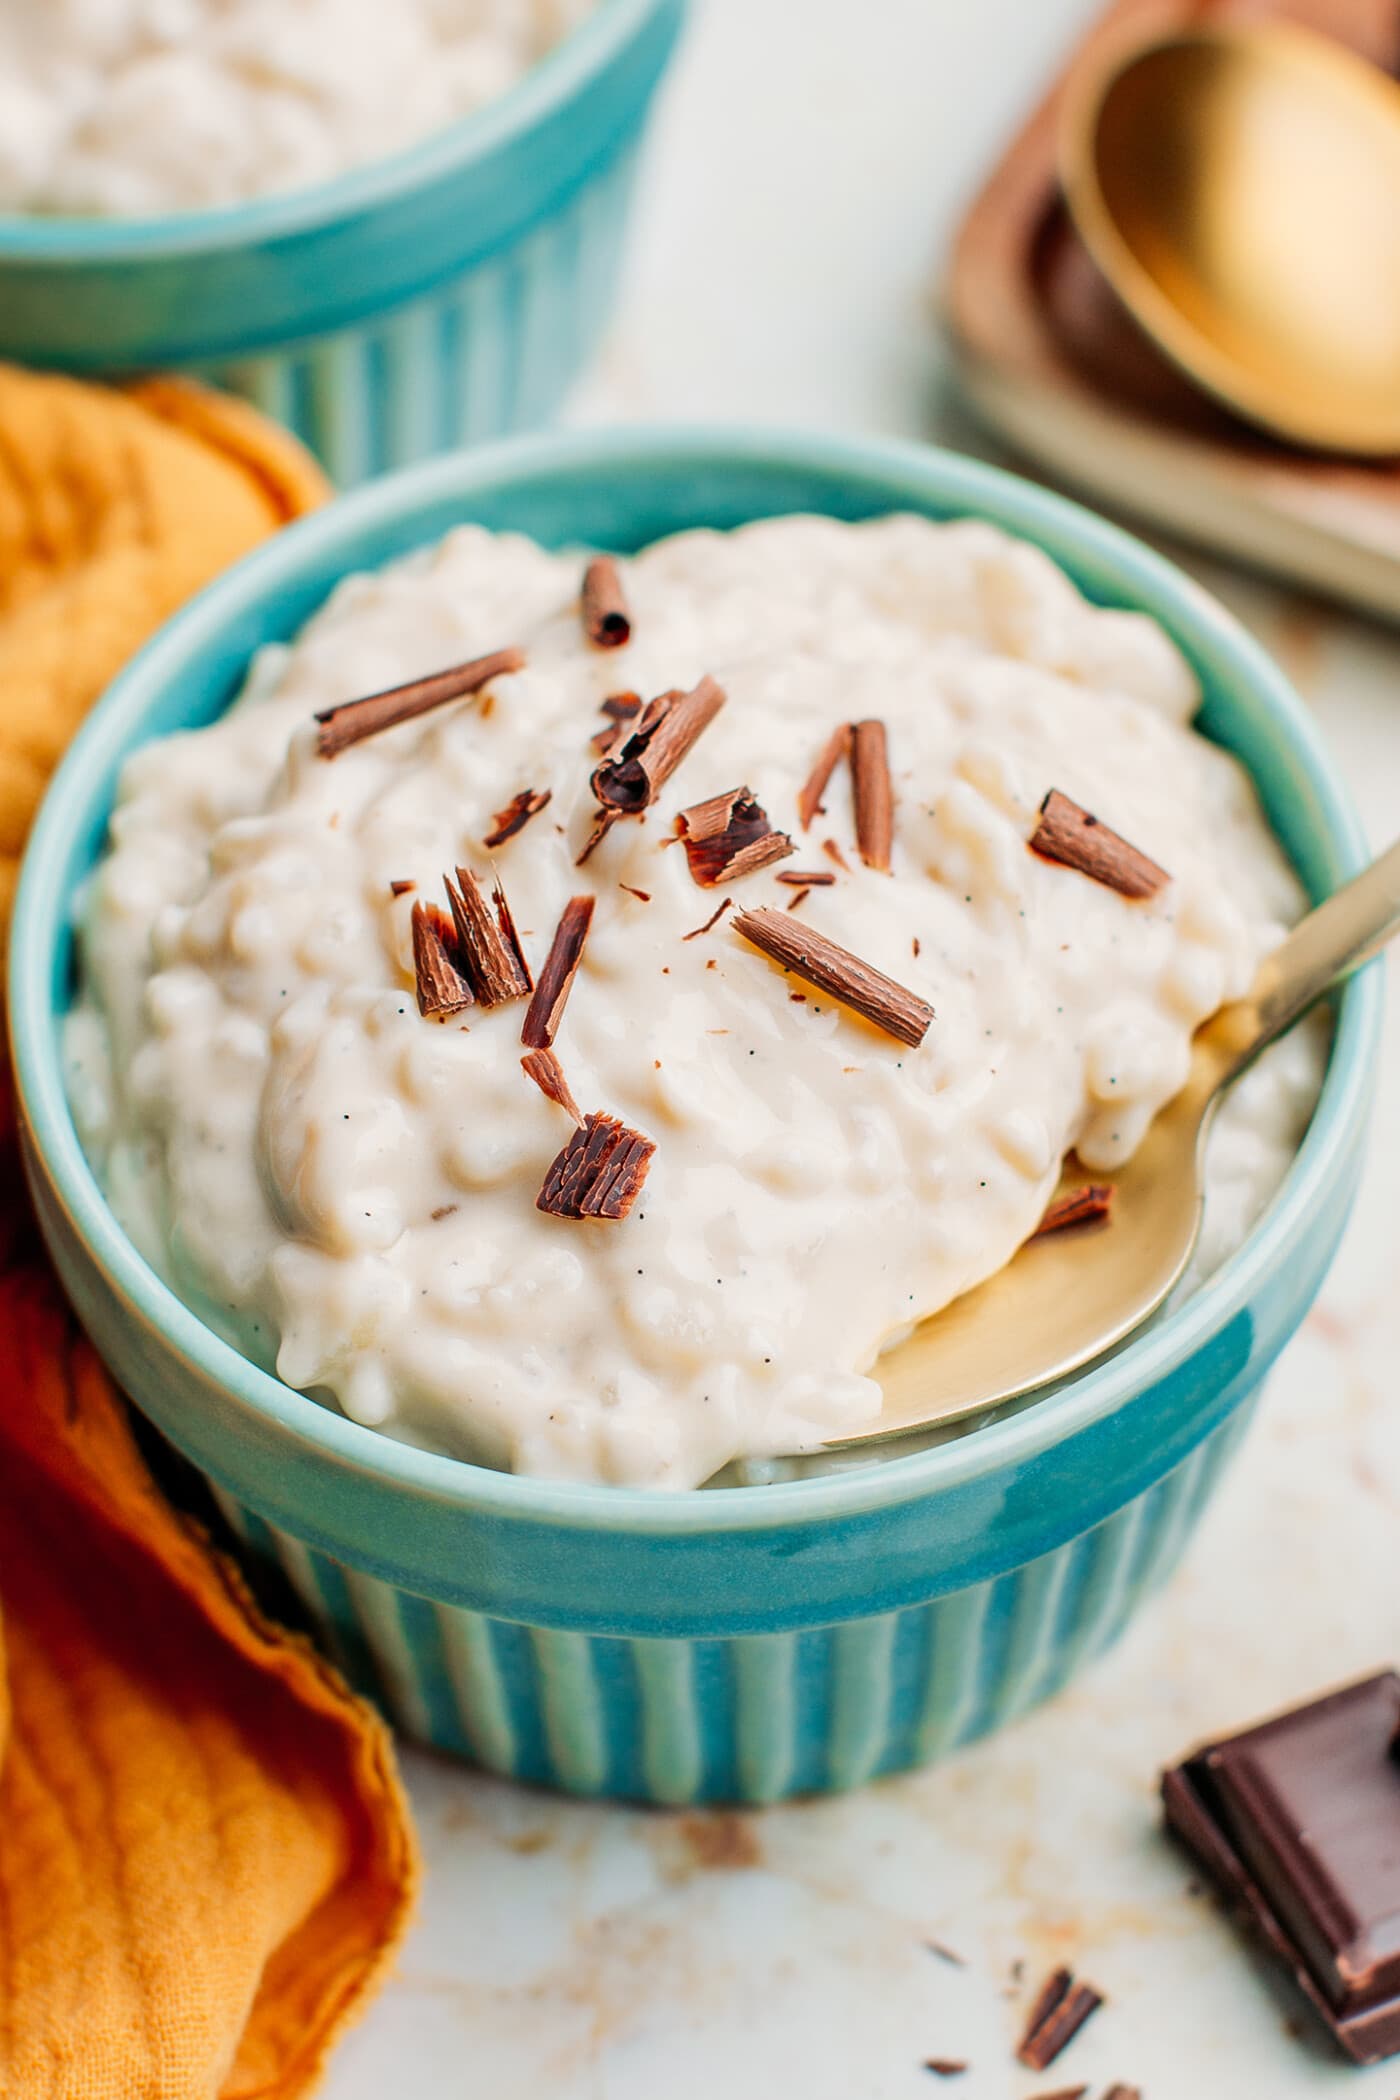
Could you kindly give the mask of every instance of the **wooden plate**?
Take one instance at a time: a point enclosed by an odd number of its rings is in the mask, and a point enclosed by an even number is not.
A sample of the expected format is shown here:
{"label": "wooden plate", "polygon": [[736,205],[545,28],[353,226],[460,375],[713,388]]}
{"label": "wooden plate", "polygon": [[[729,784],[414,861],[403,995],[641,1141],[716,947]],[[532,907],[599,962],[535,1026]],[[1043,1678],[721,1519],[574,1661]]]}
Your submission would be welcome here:
{"label": "wooden plate", "polygon": [[1197,23],[1278,16],[1327,31],[1394,73],[1400,63],[1400,0],[1117,0],[1082,42],[1062,76],[1011,145],[971,207],[957,235],[945,290],[948,327],[961,383],[972,404],[999,433],[1054,474],[1114,506],[1211,547],[1392,619],[1400,619],[1400,460],[1364,464],[1297,450],[1254,430],[1205,398],[1159,354],[1123,310],[1077,238],[1061,200],[1055,173],[1055,134],[1060,100],[1078,71],[1158,35]]}

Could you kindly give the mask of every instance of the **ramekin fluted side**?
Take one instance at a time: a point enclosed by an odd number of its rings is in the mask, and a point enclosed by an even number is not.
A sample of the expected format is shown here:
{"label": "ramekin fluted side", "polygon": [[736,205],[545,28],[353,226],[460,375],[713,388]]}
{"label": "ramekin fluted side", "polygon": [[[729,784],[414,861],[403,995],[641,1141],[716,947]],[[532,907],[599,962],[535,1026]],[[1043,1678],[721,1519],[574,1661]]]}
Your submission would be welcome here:
{"label": "ramekin fluted side", "polygon": [[343,488],[436,454],[547,424],[595,349],[615,298],[639,154],[631,141],[518,243],[482,260],[460,277],[361,324],[257,356],[191,367],[194,376],[238,393],[300,437]]}
{"label": "ramekin fluted side", "polygon": [[723,1639],[621,1638],[519,1624],[417,1596],[332,1559],[215,1488],[216,1498],[251,1565],[274,1563],[298,1595],[320,1640],[353,1682],[408,1736],[512,1779],[576,1793],[662,1803],[774,1802],[798,1794],[851,1789],[876,1777],[931,1762],[1039,1705],[1114,1641],[1145,1598],[1170,1575],[1251,1415],[1257,1388],[1181,1464],[1097,1526],[1018,1568],[920,1605],[810,1629]]}

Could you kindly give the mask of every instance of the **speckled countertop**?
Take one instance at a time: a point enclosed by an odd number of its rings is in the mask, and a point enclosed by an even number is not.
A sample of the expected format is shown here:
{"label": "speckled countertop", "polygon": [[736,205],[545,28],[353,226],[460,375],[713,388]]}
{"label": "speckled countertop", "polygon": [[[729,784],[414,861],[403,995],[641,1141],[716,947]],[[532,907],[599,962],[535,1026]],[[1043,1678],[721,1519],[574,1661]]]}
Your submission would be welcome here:
{"label": "speckled countertop", "polygon": [[[1295,2032],[1292,2007],[1249,1959],[1156,1829],[1155,1773],[1189,1745],[1329,1683],[1400,1658],[1400,1373],[1395,1223],[1400,1204],[1400,1014],[1395,1014],[1363,1199],[1322,1299],[1276,1371],[1259,1422],[1177,1579],[1118,1648],[1055,1704],[941,1768],[842,1799],[745,1815],[637,1813],[528,1795],[411,1752],[404,1758],[430,1868],[423,1913],[389,1988],[335,2060],[327,2100],[489,2095],[491,2100],[911,2099],[1020,2100],[1087,2082],[1092,2100],[1117,2079],[1141,2086],[1145,2100],[1397,2100],[1400,2062],[1358,2073]],[[628,294],[600,369],[574,406],[575,420],[746,417],[930,436],[986,450],[943,391],[929,288],[948,229],[983,166],[1089,10],[1085,0],[696,0],[697,22],[662,115]],[[1377,845],[1400,828],[1400,639],[1200,561],[1189,561],[1283,660],[1338,752]],[[1050,2073],[1020,2071],[1010,2053],[1031,1992],[1061,1958],[1093,1978],[1109,2001]],[[922,2069],[930,2056],[970,2065],[946,2082]],[[958,1967],[927,1949],[932,1938],[962,1958]]]}

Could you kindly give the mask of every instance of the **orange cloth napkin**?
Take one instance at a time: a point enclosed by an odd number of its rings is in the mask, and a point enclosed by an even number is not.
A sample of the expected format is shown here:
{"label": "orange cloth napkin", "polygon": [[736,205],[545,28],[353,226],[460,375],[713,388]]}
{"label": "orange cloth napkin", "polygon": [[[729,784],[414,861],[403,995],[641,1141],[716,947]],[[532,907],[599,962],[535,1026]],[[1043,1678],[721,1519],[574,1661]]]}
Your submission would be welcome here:
{"label": "orange cloth napkin", "polygon": [[[0,2094],[12,2100],[291,2100],[312,2085],[332,2044],[375,1986],[403,1930],[418,1878],[415,1847],[386,1729],[306,1643],[262,1618],[232,1568],[161,1496],[135,1444],[122,1403],[75,1327],[36,1246],[19,1179],[8,1074],[0,1073],[0,1582]],[[115,671],[172,609],[224,566],[327,493],[320,473],[298,446],[244,406],[178,382],[155,381],[127,395],[0,367],[0,929],[7,920],[18,854],[48,773],[86,710]]]}

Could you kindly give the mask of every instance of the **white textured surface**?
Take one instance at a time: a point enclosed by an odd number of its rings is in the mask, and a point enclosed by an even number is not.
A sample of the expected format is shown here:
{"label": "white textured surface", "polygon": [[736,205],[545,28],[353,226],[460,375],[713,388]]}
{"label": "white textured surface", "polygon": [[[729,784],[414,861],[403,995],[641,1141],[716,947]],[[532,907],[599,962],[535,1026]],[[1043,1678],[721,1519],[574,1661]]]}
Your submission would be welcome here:
{"label": "white textured surface", "polygon": [[[1400,1098],[1393,1029],[1369,1172],[1354,1224],[1320,1304],[1278,1368],[1258,1426],[1178,1579],[1117,1652],[1053,1707],[945,1767],[846,1799],[739,1818],[636,1814],[528,1796],[415,1755],[406,1759],[430,1868],[423,1916],[390,1987],[340,2053],[325,2087],[329,2100],[381,2100],[385,2092],[516,2100],[760,2100],[787,2093],[805,2100],[1021,2100],[1088,2080],[1093,2100],[1116,2078],[1140,2083],[1146,2100],[1396,2100],[1400,2063],[1358,2073],[1286,2033],[1291,2006],[1273,1993],[1156,1833],[1154,1772],[1198,1737],[1400,1656],[1393,1573],[1400,1508],[1400,1303],[1394,1285]],[[699,17],[665,117],[630,297],[580,415],[754,415],[970,439],[966,423],[938,396],[928,281],[957,205],[1088,6],[1072,0],[936,0],[804,0],[798,48],[792,0],[698,0]],[[1400,642],[1219,569],[1190,561],[1281,657],[1319,716],[1379,845],[1392,834],[1400,807]],[[1018,2071],[1010,2054],[1024,1999],[1002,1996],[1019,1959],[1029,1988],[1063,1954],[1104,1987],[1112,2000],[1049,2074]],[[969,2059],[972,2070],[946,2085],[919,2068],[928,2055]],[[930,1934],[968,1961],[955,1970],[922,1949]]]}

